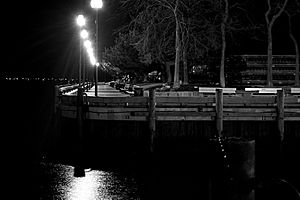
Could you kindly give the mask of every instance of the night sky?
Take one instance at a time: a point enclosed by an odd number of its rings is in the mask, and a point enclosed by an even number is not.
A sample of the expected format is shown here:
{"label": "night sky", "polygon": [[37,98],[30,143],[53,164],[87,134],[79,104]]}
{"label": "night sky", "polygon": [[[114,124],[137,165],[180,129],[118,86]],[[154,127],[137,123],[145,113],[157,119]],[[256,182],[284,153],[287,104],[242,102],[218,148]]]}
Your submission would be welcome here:
{"label": "night sky", "polygon": [[[2,28],[2,46],[2,59],[0,72],[3,74],[10,74],[22,76],[73,77],[76,75],[76,68],[79,52],[78,48],[79,42],[78,33],[78,29],[75,23],[75,18],[77,14],[82,13],[86,15],[90,18],[93,18],[94,12],[89,6],[89,0],[63,0],[39,1],[35,0],[29,1],[24,1],[18,0],[16,1],[6,1],[0,6],[3,8],[1,24]],[[106,0],[100,14],[100,30],[102,27],[100,38],[102,48],[112,45],[114,40],[113,31],[121,22],[123,18],[117,10],[118,4],[118,0]],[[276,32],[274,46],[274,53],[287,54],[293,53],[292,45],[283,27],[287,24],[286,18],[283,17],[280,23],[275,26]],[[240,44],[240,48],[235,53],[247,54],[264,54],[266,51],[266,45],[265,41],[251,42],[252,46],[249,46],[249,40],[244,39]],[[90,26],[93,26],[92,19],[89,19]],[[300,24],[298,19],[297,24],[298,28]],[[255,48],[256,44],[260,48]]]}
{"label": "night sky", "polygon": [[[75,21],[78,14],[83,14],[89,17],[88,26],[92,31],[94,12],[89,6],[89,1],[83,0],[66,0],[60,1],[56,0],[46,1],[24,1],[18,0],[16,1],[8,1],[1,7],[9,11],[2,14],[2,27],[6,27],[1,29],[5,39],[2,46],[2,52],[5,52],[0,72],[11,75],[27,76],[66,77],[74,77],[76,73],[76,66],[78,62],[79,49],[79,31]],[[106,4],[99,14],[102,31],[100,37],[103,46],[110,46],[113,42],[113,31],[117,20],[113,15],[115,11],[112,9],[113,5],[113,1]]]}

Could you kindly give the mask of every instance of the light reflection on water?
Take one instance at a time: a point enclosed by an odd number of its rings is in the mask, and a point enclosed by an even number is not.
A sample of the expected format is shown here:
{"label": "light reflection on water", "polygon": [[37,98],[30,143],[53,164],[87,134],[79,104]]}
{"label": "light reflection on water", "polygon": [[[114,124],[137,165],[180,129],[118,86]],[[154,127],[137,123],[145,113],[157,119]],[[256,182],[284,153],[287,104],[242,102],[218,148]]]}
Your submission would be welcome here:
{"label": "light reflection on water", "polygon": [[118,173],[104,171],[94,170],[86,171],[85,177],[73,177],[73,167],[71,166],[59,164],[45,164],[44,171],[47,175],[47,182],[41,186],[42,194],[43,194],[41,199],[53,199],[76,200],[100,200],[123,199],[139,199],[137,192],[137,185],[134,178],[118,174]]}

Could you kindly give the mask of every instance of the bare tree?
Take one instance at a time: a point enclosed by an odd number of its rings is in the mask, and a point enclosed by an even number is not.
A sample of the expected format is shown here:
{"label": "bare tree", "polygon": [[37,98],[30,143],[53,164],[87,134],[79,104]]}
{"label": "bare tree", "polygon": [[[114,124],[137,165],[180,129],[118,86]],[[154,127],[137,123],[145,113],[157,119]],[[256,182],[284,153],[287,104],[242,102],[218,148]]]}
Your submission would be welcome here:
{"label": "bare tree", "polygon": [[288,17],[289,31],[289,35],[292,41],[293,41],[295,52],[296,67],[295,68],[295,85],[298,86],[299,86],[299,49],[298,42],[293,32],[292,27],[292,19],[296,16],[300,14],[300,3],[296,0],[289,3],[287,7],[285,11],[285,12]]}
{"label": "bare tree", "polygon": [[268,54],[267,63],[267,86],[273,86],[272,68],[273,64],[272,58],[273,56],[273,49],[272,32],[273,26],[276,21],[281,15],[285,8],[288,2],[288,0],[284,0],[283,3],[281,0],[275,1],[267,0],[268,8],[268,9],[265,14],[265,18],[267,26],[268,40],[267,38],[268,45],[267,56]]}

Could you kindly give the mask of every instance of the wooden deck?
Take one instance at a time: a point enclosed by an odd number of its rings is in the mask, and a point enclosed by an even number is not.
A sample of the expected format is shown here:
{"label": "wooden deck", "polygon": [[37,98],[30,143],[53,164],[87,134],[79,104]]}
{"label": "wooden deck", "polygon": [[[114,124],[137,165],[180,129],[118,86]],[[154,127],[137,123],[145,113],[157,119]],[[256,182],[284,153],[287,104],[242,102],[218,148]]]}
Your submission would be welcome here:
{"label": "wooden deck", "polygon": [[[121,120],[148,121],[150,110],[150,104],[154,104],[155,114],[155,120],[160,121],[207,121],[216,120],[220,117],[225,121],[275,121],[279,119],[286,121],[300,121],[300,96],[296,94],[292,94],[290,91],[299,91],[289,89],[289,94],[278,87],[276,90],[256,89],[251,89],[241,92],[229,93],[221,92],[219,96],[211,91],[207,92],[196,91],[192,92],[155,92],[153,97],[147,97],[150,95],[135,97],[122,93],[107,85],[100,85],[99,90],[99,96],[95,98],[93,88],[87,91],[83,98],[83,102],[84,118],[90,120]],[[77,108],[77,91],[66,93],[57,93],[56,108],[60,112],[62,117],[71,118],[76,118]]]}

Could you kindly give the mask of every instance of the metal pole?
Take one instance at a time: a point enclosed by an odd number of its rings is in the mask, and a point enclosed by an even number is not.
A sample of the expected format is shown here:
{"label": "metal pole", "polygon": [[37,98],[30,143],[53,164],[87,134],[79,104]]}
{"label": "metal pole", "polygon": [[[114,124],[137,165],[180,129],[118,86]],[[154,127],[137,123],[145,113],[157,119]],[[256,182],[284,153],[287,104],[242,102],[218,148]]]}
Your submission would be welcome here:
{"label": "metal pole", "polygon": [[86,57],[87,56],[83,55],[83,68],[82,72],[83,80],[83,93],[85,91],[85,87],[86,75]]}
{"label": "metal pole", "polygon": [[81,77],[82,63],[82,57],[81,59],[82,55],[81,56],[82,52],[82,40],[80,40],[80,45],[79,49],[80,47],[79,52],[79,67],[78,71],[79,69],[78,73],[78,77],[79,89],[81,86]]}
{"label": "metal pole", "polygon": [[[99,43],[98,40],[99,40],[98,36],[99,38],[98,33],[98,8],[96,11],[96,21],[95,19],[96,23],[96,58],[97,62],[99,62],[99,58],[98,53],[99,49],[98,47]],[[98,96],[98,66],[96,63],[95,70],[95,96]]]}

